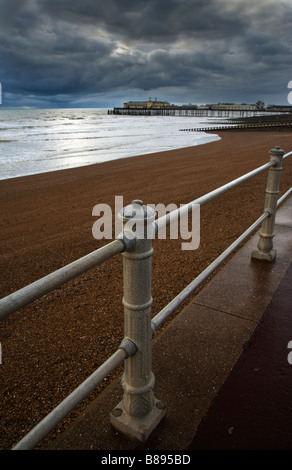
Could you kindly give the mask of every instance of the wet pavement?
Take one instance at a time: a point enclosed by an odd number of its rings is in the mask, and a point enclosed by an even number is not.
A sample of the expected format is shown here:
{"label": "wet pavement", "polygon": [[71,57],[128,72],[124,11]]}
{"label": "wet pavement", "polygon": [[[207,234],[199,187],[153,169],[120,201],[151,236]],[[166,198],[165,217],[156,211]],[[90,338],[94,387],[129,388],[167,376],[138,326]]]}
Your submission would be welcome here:
{"label": "wet pavement", "polygon": [[292,449],[292,365],[288,360],[289,349],[288,344],[292,339],[292,292],[292,197],[279,208],[276,219],[274,245],[277,251],[276,262],[270,263],[252,259],[251,254],[258,242],[258,233],[251,237],[194,298],[192,302],[153,340],[152,366],[155,377],[154,396],[166,404],[166,416],[152,433],[145,444],[131,440],[119,433],[111,426],[109,416],[122,397],[121,376],[113,381],[57,439],[50,444],[49,450],[165,450],[244,449]]}
{"label": "wet pavement", "polygon": [[266,310],[250,341],[247,343],[239,360],[200,424],[195,437],[190,445],[189,450],[207,449],[250,450],[292,450],[292,353],[292,286],[292,263]]}

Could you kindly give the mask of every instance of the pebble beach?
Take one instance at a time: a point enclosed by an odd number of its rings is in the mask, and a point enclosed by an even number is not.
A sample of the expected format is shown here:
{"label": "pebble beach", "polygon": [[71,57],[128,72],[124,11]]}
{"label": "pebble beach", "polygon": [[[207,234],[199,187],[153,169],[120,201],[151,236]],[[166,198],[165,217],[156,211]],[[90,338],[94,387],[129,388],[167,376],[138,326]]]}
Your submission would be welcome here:
{"label": "pebble beach", "polygon": [[[269,150],[278,145],[287,153],[292,147],[291,131],[221,132],[219,140],[202,145],[161,152],[76,168],[4,180],[0,181],[1,212],[0,231],[0,292],[1,298],[66,265],[106,244],[109,240],[96,240],[91,233],[94,220],[91,209],[100,203],[111,205],[114,211],[115,195],[123,196],[125,206],[135,199],[140,199],[146,204],[185,204],[269,161]],[[0,415],[1,423],[0,450],[9,449],[14,445],[112,354],[118,347],[123,337],[122,274],[122,256],[117,256],[6,318],[0,324],[0,340],[2,348],[2,362],[0,369],[1,410]],[[201,208],[200,233],[200,247],[194,251],[181,251],[181,240],[154,240],[153,271],[152,279],[153,317],[262,214],[267,177],[266,171]],[[120,369],[107,379],[54,430],[38,447],[42,450],[101,392]],[[280,196],[292,185],[292,158],[283,163]]]}

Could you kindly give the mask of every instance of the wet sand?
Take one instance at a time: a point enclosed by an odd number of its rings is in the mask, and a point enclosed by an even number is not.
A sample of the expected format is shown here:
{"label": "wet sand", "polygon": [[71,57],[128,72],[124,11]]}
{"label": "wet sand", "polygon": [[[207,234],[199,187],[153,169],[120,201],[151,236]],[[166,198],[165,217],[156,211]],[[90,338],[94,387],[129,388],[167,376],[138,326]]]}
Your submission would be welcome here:
{"label": "wet sand", "polygon": [[[123,196],[125,206],[135,199],[142,199],[144,203],[184,204],[269,161],[269,149],[279,145],[287,152],[292,149],[291,132],[220,132],[221,140],[199,146],[136,157],[75,169],[0,181],[1,212],[0,245],[1,298],[109,242],[94,240],[91,227],[96,219],[92,215],[93,206],[100,203],[110,204],[114,210],[115,195]],[[2,358],[0,382],[1,398],[1,432],[0,449],[10,448],[113,353],[123,339],[122,275],[122,257],[118,256],[98,267],[93,269],[2,321],[0,327],[0,340],[2,347]],[[181,240],[155,240],[153,262],[153,316],[157,313],[230,244],[262,213],[267,176],[266,172],[201,208],[200,248],[195,251],[181,251]],[[50,435],[41,448],[64,428],[110,380],[106,380],[88,399],[74,410]],[[284,162],[281,180],[281,196],[292,184],[292,157]]]}

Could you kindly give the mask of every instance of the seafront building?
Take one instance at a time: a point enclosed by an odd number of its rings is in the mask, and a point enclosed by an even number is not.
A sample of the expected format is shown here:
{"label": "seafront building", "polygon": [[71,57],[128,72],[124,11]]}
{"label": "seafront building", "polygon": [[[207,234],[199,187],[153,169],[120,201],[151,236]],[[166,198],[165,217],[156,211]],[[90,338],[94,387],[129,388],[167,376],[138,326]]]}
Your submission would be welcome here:
{"label": "seafront building", "polygon": [[124,109],[159,109],[168,108],[171,106],[169,102],[165,101],[157,101],[157,97],[153,102],[150,97],[148,101],[131,101],[124,103]]}
{"label": "seafront building", "polygon": [[256,102],[258,103],[252,104],[248,104],[244,103],[240,104],[230,103],[223,103],[205,105],[210,109],[219,110],[243,111],[260,110],[264,110],[265,108],[265,104],[261,101]]}

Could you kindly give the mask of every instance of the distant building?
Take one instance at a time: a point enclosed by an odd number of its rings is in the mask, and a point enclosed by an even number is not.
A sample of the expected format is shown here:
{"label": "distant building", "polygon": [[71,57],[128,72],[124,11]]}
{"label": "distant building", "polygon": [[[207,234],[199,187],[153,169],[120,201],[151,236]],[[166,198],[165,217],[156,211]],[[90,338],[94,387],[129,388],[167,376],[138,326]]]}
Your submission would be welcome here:
{"label": "distant building", "polygon": [[280,105],[268,105],[266,109],[268,110],[266,111],[271,111],[276,112],[274,111],[287,112],[292,112],[292,106]]}
{"label": "distant building", "polygon": [[148,101],[131,101],[124,103],[124,108],[127,109],[159,109],[168,108],[171,106],[169,102],[165,101],[158,101],[156,97],[154,101],[153,102],[150,97]]}
{"label": "distant building", "polygon": [[256,109],[260,110],[264,110],[265,108],[265,103],[259,100],[260,101],[257,101],[256,105]]}
{"label": "distant building", "polygon": [[242,111],[265,110],[264,109],[264,103],[260,101],[259,101],[255,104],[248,104],[244,103],[240,104],[230,103],[223,103],[213,104],[207,105],[210,109],[217,110]]}

